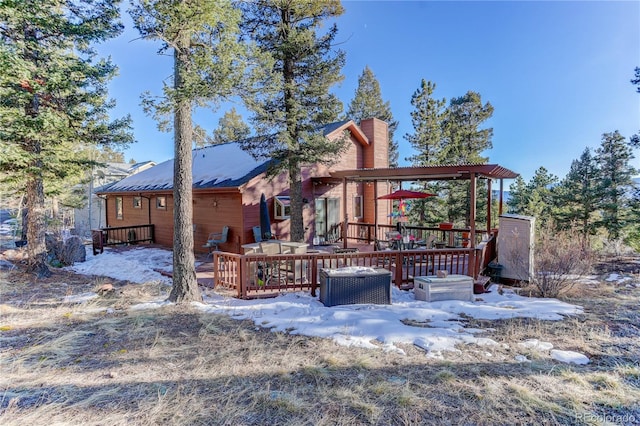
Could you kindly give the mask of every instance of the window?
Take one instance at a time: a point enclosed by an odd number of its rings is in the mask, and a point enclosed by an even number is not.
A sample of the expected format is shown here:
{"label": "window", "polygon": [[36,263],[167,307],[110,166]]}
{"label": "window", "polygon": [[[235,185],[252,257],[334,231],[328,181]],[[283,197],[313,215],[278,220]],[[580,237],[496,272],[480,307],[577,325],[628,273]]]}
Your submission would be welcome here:
{"label": "window", "polygon": [[141,207],[141,197],[139,196],[134,196],[133,199],[133,208],[138,209],[142,208]]}
{"label": "window", "polygon": [[160,196],[156,197],[156,205],[157,209],[166,210],[167,207],[166,202],[166,196]]}
{"label": "window", "polygon": [[359,219],[363,217],[363,199],[362,195],[354,195],[353,200],[353,212],[354,218]]}
{"label": "window", "polygon": [[289,219],[290,215],[290,196],[276,196],[274,204],[274,219]]}
{"label": "window", "polygon": [[121,197],[116,197],[115,200],[116,215],[116,219],[121,220],[123,219],[123,198]]}

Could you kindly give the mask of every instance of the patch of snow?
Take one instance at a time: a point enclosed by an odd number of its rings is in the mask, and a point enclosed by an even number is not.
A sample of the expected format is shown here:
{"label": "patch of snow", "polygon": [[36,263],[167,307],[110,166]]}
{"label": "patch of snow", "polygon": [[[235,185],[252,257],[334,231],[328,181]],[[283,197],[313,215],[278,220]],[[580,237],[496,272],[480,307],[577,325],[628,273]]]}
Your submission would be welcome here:
{"label": "patch of snow", "polygon": [[518,342],[518,346],[529,349],[541,351],[549,351],[553,349],[553,344],[548,342],[542,342],[537,339],[529,339],[522,342]]}
{"label": "patch of snow", "polygon": [[[473,344],[483,346],[499,345],[493,340],[474,336],[482,330],[465,326],[465,318],[486,319],[500,319],[522,317],[538,318],[544,320],[561,320],[568,316],[581,313],[583,308],[553,299],[528,298],[508,291],[501,295],[495,290],[483,295],[483,300],[474,302],[450,300],[429,303],[415,299],[413,292],[400,290],[393,286],[391,305],[341,305],[327,308],[307,291],[289,293],[268,299],[242,300],[214,294],[204,294],[204,303],[193,304],[201,311],[227,315],[233,318],[251,320],[258,327],[294,334],[332,339],[340,345],[361,347],[395,352],[404,354],[401,344],[414,345],[425,350],[429,357],[441,359],[443,351],[457,351],[456,346],[462,344]],[[172,251],[155,248],[138,248],[120,252],[109,250],[96,256],[88,256],[87,262],[67,268],[80,273],[107,276],[133,282],[159,281],[170,283],[169,279],[159,274],[158,270],[170,270],[172,263]],[[133,306],[132,310],[157,309],[170,303],[159,299],[154,301]],[[425,327],[406,325],[411,324],[429,324]]]}
{"label": "patch of snow", "polygon": [[551,353],[551,357],[556,360],[560,362],[567,363],[571,363],[580,365],[584,365],[589,363],[590,361],[588,357],[580,353],[572,351],[552,350]]}
{"label": "patch of snow", "polygon": [[516,355],[515,358],[516,361],[520,363],[531,362],[526,356],[522,355]]}
{"label": "patch of snow", "polygon": [[64,296],[63,301],[65,303],[83,303],[85,302],[93,299],[99,297],[97,293],[93,292],[86,292],[88,293],[84,293],[75,295]]}

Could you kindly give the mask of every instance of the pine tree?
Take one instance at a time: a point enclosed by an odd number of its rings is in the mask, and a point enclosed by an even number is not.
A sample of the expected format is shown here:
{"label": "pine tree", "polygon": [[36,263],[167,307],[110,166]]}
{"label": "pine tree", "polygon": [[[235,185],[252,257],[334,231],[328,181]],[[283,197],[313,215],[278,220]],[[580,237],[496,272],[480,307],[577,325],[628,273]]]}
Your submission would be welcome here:
{"label": "pine tree", "polygon": [[342,104],[336,96],[330,92],[331,87],[342,80],[340,72],[345,60],[344,52],[336,49],[333,43],[338,30],[335,24],[325,31],[319,32],[321,24],[342,14],[344,10],[338,0],[315,2],[300,0],[258,0],[242,4],[245,29],[263,53],[271,55],[274,62],[271,75],[259,83],[254,93],[244,97],[247,108],[253,112],[252,123],[257,134],[264,136],[245,141],[243,147],[256,157],[273,159],[270,175],[287,172],[290,190],[290,227],[292,241],[304,241],[302,183],[301,166],[318,162],[332,164],[346,148],[346,138],[330,141],[317,130],[322,126],[336,120],[342,111]]}
{"label": "pine tree", "polygon": [[84,144],[107,145],[131,142],[130,121],[126,118],[109,122],[108,112],[114,104],[107,97],[107,83],[116,74],[116,68],[109,60],[97,59],[91,44],[117,36],[123,30],[119,21],[118,0],[77,1],[41,0],[20,0],[0,2],[0,119],[2,154],[0,158],[0,171],[6,184],[23,187],[26,194],[27,221],[26,226],[27,248],[29,269],[40,276],[48,276],[50,272],[46,264],[45,229],[45,196],[56,194],[62,186],[61,182],[72,177],[79,177],[84,169],[93,163],[82,154]]}
{"label": "pine tree", "polygon": [[219,144],[243,140],[249,136],[250,132],[249,126],[243,121],[242,116],[238,114],[234,107],[232,109],[226,112],[220,119],[218,123],[218,128],[215,129],[213,133],[213,144]]}
{"label": "pine tree", "polygon": [[579,159],[573,161],[569,172],[556,189],[554,202],[556,223],[560,229],[569,229],[574,225],[578,226],[585,242],[588,243],[588,236],[595,234],[597,227],[597,221],[596,214],[598,201],[597,186],[598,170],[589,148],[585,148]]}
{"label": "pine tree", "polygon": [[451,99],[446,117],[443,122],[443,128],[444,142],[442,146],[441,158],[453,164],[486,163],[489,158],[481,156],[482,152],[492,148],[493,128],[480,128],[493,114],[494,109],[489,102],[482,104],[481,94],[470,91],[463,96]]}
{"label": "pine tree", "polygon": [[622,236],[622,231],[627,224],[629,211],[628,206],[629,199],[628,192],[633,184],[632,176],[638,172],[631,165],[631,161],[634,157],[632,149],[634,146],[633,142],[627,142],[619,132],[615,132],[603,134],[600,147],[596,149],[595,159],[600,173],[599,178],[598,195],[600,199],[600,208],[602,212],[602,220],[600,225],[606,229],[610,239],[616,240]]}
{"label": "pine tree", "polygon": [[186,302],[201,299],[196,279],[192,225],[192,161],[191,150],[193,138],[192,112],[195,106],[214,104],[223,97],[232,95],[237,88],[242,86],[245,52],[242,46],[237,42],[240,16],[239,11],[233,8],[229,1],[189,0],[142,0],[131,12],[136,27],[144,38],[159,40],[162,44],[161,54],[171,49],[174,57],[174,78],[172,87],[165,86],[163,97],[158,100],[146,95],[143,103],[147,111],[153,113],[163,129],[169,128],[166,116],[173,116],[174,144],[175,149],[173,189],[174,203],[173,277],[173,287],[168,300],[176,302]]}
{"label": "pine tree", "polygon": [[445,99],[438,100],[432,97],[436,84],[422,79],[420,88],[413,93],[411,100],[411,105],[415,108],[411,113],[412,122],[414,133],[405,135],[405,138],[418,153],[408,158],[414,166],[425,166],[441,164],[444,161],[441,154],[443,137],[442,132],[442,125],[447,113],[445,109],[446,101]]}
{"label": "pine tree", "polygon": [[389,167],[397,167],[399,154],[398,149],[398,144],[394,139],[394,133],[398,125],[398,121],[394,120],[389,101],[383,102],[379,83],[374,74],[367,65],[358,80],[358,85],[354,97],[351,101],[347,114],[347,118],[352,119],[359,125],[362,120],[370,118],[377,118],[388,123],[389,157]]}
{"label": "pine tree", "polygon": [[519,175],[510,187],[510,200],[508,201],[509,211],[512,213],[533,216],[537,218],[536,226],[541,226],[547,222],[552,216],[554,205],[554,188],[559,179],[556,176],[548,172],[546,168],[540,167],[536,171],[531,180],[527,184]]}

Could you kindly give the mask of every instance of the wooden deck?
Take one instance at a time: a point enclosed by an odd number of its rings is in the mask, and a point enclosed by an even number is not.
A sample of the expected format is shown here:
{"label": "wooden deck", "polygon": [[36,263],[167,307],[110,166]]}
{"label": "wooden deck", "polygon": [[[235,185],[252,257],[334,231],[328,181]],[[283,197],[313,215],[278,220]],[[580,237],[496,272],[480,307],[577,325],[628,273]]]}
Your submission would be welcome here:
{"label": "wooden deck", "polygon": [[214,252],[211,266],[215,288],[230,291],[240,298],[270,297],[287,291],[310,291],[314,297],[320,282],[319,271],[323,268],[337,268],[349,266],[384,268],[391,271],[393,284],[402,289],[411,289],[415,277],[435,274],[440,269],[452,274],[469,275],[476,280],[482,280],[481,274],[484,262],[488,263],[485,249],[447,248],[444,249],[432,249],[369,251],[359,251],[355,253],[314,253],[273,255],[257,254],[240,255],[232,253]]}

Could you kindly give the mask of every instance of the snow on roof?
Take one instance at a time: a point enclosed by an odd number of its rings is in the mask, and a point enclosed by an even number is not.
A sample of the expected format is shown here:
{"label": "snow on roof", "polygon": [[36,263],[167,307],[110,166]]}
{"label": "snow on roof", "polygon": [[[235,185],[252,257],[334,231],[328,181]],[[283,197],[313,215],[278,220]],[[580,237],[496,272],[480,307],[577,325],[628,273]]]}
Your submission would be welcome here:
{"label": "snow on roof", "polygon": [[[230,143],[210,146],[193,150],[192,155],[193,164],[192,168],[194,188],[223,187],[232,187],[241,185],[253,177],[265,171],[269,161],[257,161],[248,153],[240,148],[239,143]],[[173,186],[173,167],[174,163],[173,159],[159,164],[153,167],[126,178],[109,187],[106,191],[110,192],[155,190],[170,190]]]}
{"label": "snow on roof", "polygon": [[[239,142],[232,142],[192,150],[193,166],[193,188],[232,187],[240,186],[252,178],[266,171],[269,164],[272,160],[257,160],[241,148]],[[128,177],[112,185],[103,187],[94,192],[111,192],[165,190],[171,190],[173,186],[173,159]],[[351,120],[346,120],[325,125],[317,129],[327,136]]]}

